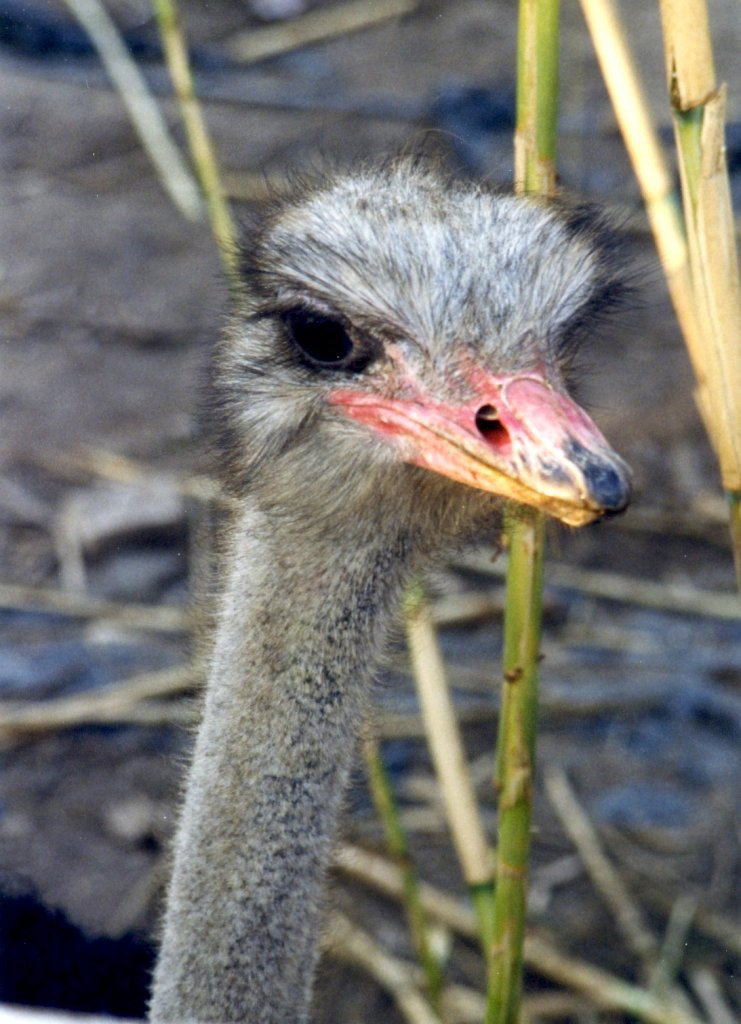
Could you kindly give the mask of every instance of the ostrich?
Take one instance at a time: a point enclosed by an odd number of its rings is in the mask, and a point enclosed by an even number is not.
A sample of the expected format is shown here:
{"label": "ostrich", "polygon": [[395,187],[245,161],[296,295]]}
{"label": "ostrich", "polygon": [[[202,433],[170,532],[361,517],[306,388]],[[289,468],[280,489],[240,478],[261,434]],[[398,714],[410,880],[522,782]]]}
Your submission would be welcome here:
{"label": "ostrich", "polygon": [[180,822],[151,1005],[152,1021],[300,1024],[308,1019],[327,864],[373,670],[406,582],[443,549],[497,523],[505,500],[539,507],[567,524],[580,525],[625,507],[629,495],[628,469],[564,387],[565,364],[572,342],[617,295],[621,287],[603,226],[539,201],[496,195],[481,186],[451,182],[436,170],[410,161],[328,178],[268,207],[245,256],[245,297],[215,353],[210,412],[224,451],[224,477],[235,500],[225,564],[228,568],[200,726]]}

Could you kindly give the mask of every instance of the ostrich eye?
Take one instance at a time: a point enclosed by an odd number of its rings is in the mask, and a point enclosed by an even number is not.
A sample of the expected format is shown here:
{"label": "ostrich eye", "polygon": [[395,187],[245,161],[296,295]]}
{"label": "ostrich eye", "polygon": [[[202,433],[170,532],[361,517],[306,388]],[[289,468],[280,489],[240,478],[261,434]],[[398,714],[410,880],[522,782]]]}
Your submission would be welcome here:
{"label": "ostrich eye", "polygon": [[304,309],[295,309],[285,314],[283,319],[292,341],[308,361],[318,367],[333,369],[356,368],[354,364],[355,346],[343,325],[338,321]]}

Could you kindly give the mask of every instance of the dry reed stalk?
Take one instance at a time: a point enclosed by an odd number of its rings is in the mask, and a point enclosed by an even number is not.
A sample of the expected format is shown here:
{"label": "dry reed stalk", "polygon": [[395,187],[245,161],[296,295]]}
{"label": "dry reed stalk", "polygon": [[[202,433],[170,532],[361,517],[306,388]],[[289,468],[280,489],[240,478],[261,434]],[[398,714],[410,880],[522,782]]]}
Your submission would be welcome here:
{"label": "dry reed stalk", "polygon": [[492,936],[493,910],[493,862],[469,770],[460,732],[460,728],[450,695],[445,668],[431,614],[420,588],[414,587],[408,591],[406,611],[407,640],[425,731],[456,853],[479,918],[481,939],[485,951],[489,948]]}
{"label": "dry reed stalk", "polygon": [[[13,719],[12,739],[25,736],[24,722],[32,722],[34,731],[73,728],[82,724],[137,724],[153,726],[175,724],[189,724],[197,719],[197,706],[191,701],[156,700],[152,692],[144,692],[128,701],[107,703],[107,690],[99,694],[91,693],[86,700],[80,699],[76,714],[69,710],[59,716],[55,700],[30,702],[22,706],[28,715],[22,714],[18,704],[0,703],[0,734],[3,728],[3,716],[8,708],[18,717]],[[589,716],[601,716],[625,713],[639,713],[655,707],[666,695],[668,687],[636,688],[626,694],[605,695],[594,693],[586,700],[582,697],[571,701],[567,695],[545,693],[541,703],[541,710],[552,716],[584,719]],[[375,735],[384,739],[426,738],[424,723],[418,714],[383,712],[376,718]],[[445,827],[442,816],[433,806],[404,811],[400,816],[407,832],[417,830],[442,832]],[[471,704],[456,717],[460,726],[494,724],[498,715],[497,708],[488,702]],[[727,947],[737,950],[741,947],[740,933],[727,923],[720,924],[714,933],[710,924],[705,930],[717,937],[724,927]],[[193,686],[200,684],[203,674],[197,667],[183,669],[192,673]],[[698,910],[698,929],[702,930],[705,919]],[[188,690],[192,687],[184,680],[182,690]],[[484,823],[489,816],[487,811],[481,818]],[[175,684],[173,692],[181,688]]]}
{"label": "dry reed stalk", "polygon": [[663,28],[669,93],[671,100],[681,180],[694,296],[700,328],[701,349],[695,371],[698,378],[700,409],[720,464],[722,480],[731,505],[731,526],[739,587],[741,581],[741,280],[725,153],[725,121],[726,87],[716,80],[706,0],[660,0],[659,5]]}
{"label": "dry reed stalk", "polygon": [[[198,724],[198,712],[194,703],[169,700],[147,700],[120,707],[111,713],[104,707],[99,716],[95,707],[80,715],[78,720],[61,723],[51,719],[48,724],[48,732],[56,732],[68,728],[74,729],[81,725],[91,726],[100,725],[133,725],[150,728],[161,728],[174,727],[189,728]],[[0,707],[0,749],[5,749],[30,742],[40,737],[44,732],[38,719],[31,731],[15,725],[7,730],[3,729],[2,716],[6,713]]]}
{"label": "dry reed stalk", "polygon": [[692,295],[688,250],[682,219],[679,197],[675,189],[670,169],[651,118],[644,91],[614,0],[580,0],[609,96],[642,193],[648,218],[665,275],[674,308],[694,361],[700,355],[699,327]]}
{"label": "dry reed stalk", "polygon": [[[594,1006],[604,1009],[620,1011],[649,1024],[700,1024],[698,1018],[682,1009],[670,1005],[639,986],[624,981],[604,970],[561,953],[546,938],[530,936],[525,941],[525,961],[534,971],[581,994]],[[399,899],[403,890],[403,881],[399,868],[385,858],[355,846],[343,845],[335,853],[335,863],[343,872],[392,898]],[[479,935],[479,927],[475,914],[449,893],[427,883],[421,883],[420,896],[426,913],[463,937],[475,942]]]}
{"label": "dry reed stalk", "polygon": [[[584,569],[574,565],[558,564],[549,567],[548,580],[549,586],[568,588],[603,599],[665,611],[711,618],[737,620],[739,615],[738,597],[733,593],[706,590],[675,583],[663,583],[615,573]],[[454,564],[461,568],[497,578],[501,578],[504,572],[484,555],[473,553],[456,559]]]}
{"label": "dry reed stalk", "polygon": [[378,982],[392,997],[405,1020],[410,1024],[441,1024],[441,1019],[423,996],[419,986],[419,972],[412,966],[389,954],[365,931],[349,920],[345,915],[335,912],[330,919],[328,945],[336,958],[359,966]]}
{"label": "dry reed stalk", "polygon": [[179,666],[172,668],[140,674],[110,685],[101,691],[36,702],[0,702],[0,741],[86,724],[118,723],[140,702],[193,690],[201,681],[197,672],[189,666]]}
{"label": "dry reed stalk", "polygon": [[322,42],[372,27],[388,20],[409,14],[419,6],[419,0],[347,0],[347,2],[325,8],[319,8],[280,24],[237,34],[226,44],[226,51],[232,59],[241,63],[252,63],[306,46]]}
{"label": "dry reed stalk", "polygon": [[0,608],[20,609],[84,619],[90,618],[110,620],[115,626],[124,629],[169,633],[180,633],[189,631],[190,623],[188,612],[176,606],[119,603],[99,598],[63,592],[58,589],[0,583]]}
{"label": "dry reed stalk", "polygon": [[644,973],[649,974],[655,963],[658,951],[658,943],[648,927],[640,907],[633,899],[626,885],[604,852],[602,845],[587,815],[578,800],[564,772],[559,769],[553,769],[546,775],[546,791],[564,830],[575,846],[595,887],[607,904],[628,948],[643,961]]}
{"label": "dry reed stalk", "polygon": [[689,979],[693,990],[704,1010],[710,1024],[738,1024],[738,1017],[727,1001],[716,974],[706,967],[699,967],[689,970]]}
{"label": "dry reed stalk", "polygon": [[[107,1016],[90,1016],[82,1014],[68,1013],[53,1010],[35,1009],[19,1006],[0,1005],[0,1024],[110,1024],[111,1018]],[[117,1024],[141,1024],[141,1021],[128,1020],[123,1018],[116,1018]]]}
{"label": "dry reed stalk", "polygon": [[[377,981],[397,1002],[401,1011],[409,1022],[440,1021],[438,1016],[430,1017],[429,1009],[425,1009],[420,999],[420,990],[424,982],[423,971],[388,953],[374,938],[343,915],[336,914],[330,919],[329,932],[325,944],[327,953],[335,960],[358,967]],[[569,1018],[589,1012],[590,1004],[582,996],[563,991],[555,991],[533,995],[524,1001],[526,1020],[537,1021]],[[448,1024],[480,1024],[485,1011],[485,999],[479,992],[462,985],[447,985],[441,995],[442,1007],[441,1017]]]}
{"label": "dry reed stalk", "polygon": [[694,1013],[667,1003],[647,990],[629,982],[625,982],[606,971],[564,955],[540,937],[530,935],[526,941],[526,961],[534,966],[547,977],[555,979],[588,997],[596,1006],[605,1009],[617,1009],[648,1024],[703,1024]]}
{"label": "dry reed stalk", "polygon": [[173,141],[157,104],[153,98],[142,75],[123,42],[117,28],[99,0],[65,0],[70,10],[89,35],[130,116],[132,124],[152,162],[163,186],[174,204],[188,220],[198,220],[202,216],[203,208],[198,188]]}
{"label": "dry reed stalk", "polygon": [[725,87],[716,84],[707,11],[704,0],[659,0],[663,26],[670,99],[672,105],[682,187],[684,225],[676,205],[670,175],[649,116],[638,75],[613,0],[582,0],[582,5],[611,98],[642,192],[673,302],[697,379],[696,399],[706,430],[718,457],[723,484],[729,498],[731,532],[738,579],[741,587],[741,344],[741,287],[724,147]]}
{"label": "dry reed stalk", "polygon": [[670,912],[657,961],[649,979],[649,989],[661,998],[667,998],[670,994],[683,963],[688,944],[688,935],[694,923],[698,906],[697,897],[690,895],[683,895],[676,900]]}

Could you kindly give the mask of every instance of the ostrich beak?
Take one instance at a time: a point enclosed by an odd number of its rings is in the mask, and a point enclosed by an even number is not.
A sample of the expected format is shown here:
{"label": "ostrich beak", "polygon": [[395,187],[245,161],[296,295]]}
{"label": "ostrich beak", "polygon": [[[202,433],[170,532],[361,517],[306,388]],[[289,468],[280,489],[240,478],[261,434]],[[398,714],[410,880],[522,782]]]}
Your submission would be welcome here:
{"label": "ostrich beak", "polygon": [[329,401],[352,419],[364,424],[399,448],[404,459],[463,483],[539,509],[568,524],[578,527],[605,515],[622,511],[630,498],[630,471],[621,458],[616,454],[588,415],[565,393],[552,385],[539,370],[510,375],[491,374],[476,368],[469,376],[470,392],[462,403],[439,402],[424,394],[415,381],[412,397],[385,398],[350,389],[334,391]]}

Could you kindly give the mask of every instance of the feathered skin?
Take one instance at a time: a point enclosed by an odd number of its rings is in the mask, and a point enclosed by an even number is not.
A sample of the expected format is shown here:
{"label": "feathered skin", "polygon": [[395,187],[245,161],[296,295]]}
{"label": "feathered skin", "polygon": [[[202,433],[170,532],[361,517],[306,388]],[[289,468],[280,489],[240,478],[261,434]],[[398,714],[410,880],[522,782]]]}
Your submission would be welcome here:
{"label": "feathered skin", "polygon": [[579,212],[494,194],[476,185],[452,183],[434,170],[408,163],[363,170],[306,187],[268,208],[245,253],[245,295],[215,355],[209,417],[221,451],[225,481],[235,498],[224,590],[203,715],[181,820],[151,1010],[152,1021],[299,1024],[307,1021],[320,932],[324,878],[369,682],[408,578],[449,545],[497,523],[503,500],[526,501],[575,526],[626,506],[629,489],[627,469],[583,411],[566,394],[564,371],[572,343],[622,291],[604,227]]}

